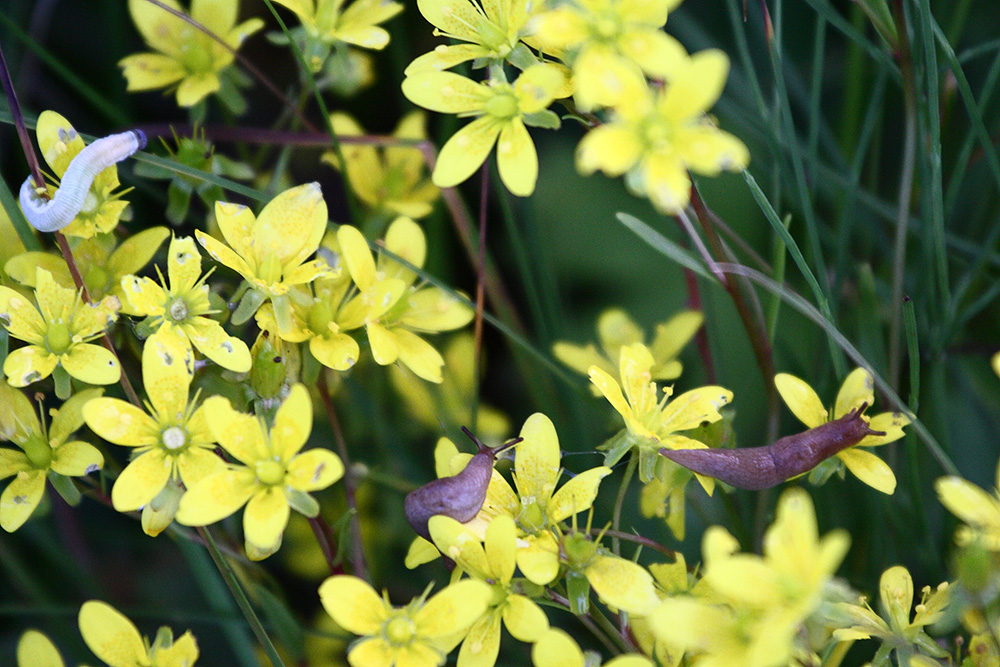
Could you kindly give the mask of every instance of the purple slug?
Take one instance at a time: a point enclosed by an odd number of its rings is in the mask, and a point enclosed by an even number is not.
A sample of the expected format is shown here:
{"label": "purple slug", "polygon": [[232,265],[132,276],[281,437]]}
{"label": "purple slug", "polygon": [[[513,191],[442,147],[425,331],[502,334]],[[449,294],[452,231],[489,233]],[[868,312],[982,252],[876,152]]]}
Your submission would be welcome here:
{"label": "purple slug", "polygon": [[478,451],[462,471],[455,475],[434,480],[410,492],[404,499],[404,511],[407,521],[418,535],[430,541],[428,522],[433,515],[445,515],[463,523],[474,518],[483,505],[497,455],[521,441],[519,437],[494,448],[487,447],[463,426],[462,431],[478,446]]}
{"label": "purple slug", "polygon": [[863,403],[860,407],[837,419],[800,433],[781,438],[771,445],[751,448],[725,449],[694,449],[672,450],[660,448],[660,454],[680,465],[702,475],[714,478],[740,489],[757,490],[773,487],[788,479],[804,474],[826,459],[872,435],[886,435],[882,432],[872,431],[861,415],[868,405]]}

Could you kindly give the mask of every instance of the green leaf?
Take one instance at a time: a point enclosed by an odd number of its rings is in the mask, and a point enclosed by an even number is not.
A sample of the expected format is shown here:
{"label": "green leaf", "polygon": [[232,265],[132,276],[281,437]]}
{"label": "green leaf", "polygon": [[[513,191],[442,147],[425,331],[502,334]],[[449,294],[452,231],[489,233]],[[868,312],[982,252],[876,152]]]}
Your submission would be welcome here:
{"label": "green leaf", "polygon": [[81,494],[71,478],[65,476],[55,472],[49,471],[48,478],[52,486],[68,505],[74,507],[80,504]]}

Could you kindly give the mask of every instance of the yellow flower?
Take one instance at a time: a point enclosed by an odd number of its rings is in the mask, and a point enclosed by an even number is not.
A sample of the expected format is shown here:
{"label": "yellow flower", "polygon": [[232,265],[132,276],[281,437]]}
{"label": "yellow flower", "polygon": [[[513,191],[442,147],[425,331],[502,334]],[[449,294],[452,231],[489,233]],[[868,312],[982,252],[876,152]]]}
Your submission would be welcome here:
{"label": "yellow flower", "polygon": [[[112,296],[94,305],[84,303],[76,290],[60,287],[48,272],[38,267],[36,275],[35,299],[38,305],[37,309],[26,298],[9,288],[0,286],[0,319],[12,337],[26,341],[28,345],[15,350],[6,357],[3,369],[11,385],[22,387],[47,377],[58,369],[83,382],[103,385],[118,382],[120,375],[120,365],[114,355],[104,347],[86,342],[100,337],[117,316],[118,302]],[[68,397],[68,380],[63,388],[57,372],[56,383],[57,392],[62,399]]]}
{"label": "yellow flower", "polygon": [[103,467],[103,456],[95,447],[83,441],[69,439],[83,425],[82,408],[88,401],[101,395],[102,389],[92,389],[79,392],[66,401],[59,410],[53,411],[51,423],[47,429],[40,423],[26,395],[0,381],[0,440],[12,441],[19,449],[0,448],[0,479],[15,475],[0,497],[0,526],[9,533],[17,530],[30,516],[38,505],[44,492],[47,477],[62,492],[79,497],[72,484],[58,478],[83,476]]}
{"label": "yellow flower", "polygon": [[[851,372],[845,379],[837,395],[831,416],[813,389],[801,379],[784,373],[775,376],[775,384],[785,403],[797,418],[810,429],[839,418],[859,408],[864,404],[871,406],[874,400],[873,381],[870,373],[865,368],[858,368]],[[892,470],[879,458],[863,448],[877,446],[898,440],[904,436],[902,427],[910,423],[906,416],[898,412],[884,412],[869,418],[864,417],[872,430],[887,433],[883,436],[868,436],[855,445],[836,454],[836,459],[863,482],[886,494],[892,494],[897,484]],[[809,478],[814,482],[833,473],[837,468],[824,468],[822,463]]]}
{"label": "yellow flower", "polygon": [[605,663],[600,662],[599,658],[595,659],[590,655],[585,655],[573,638],[563,630],[555,628],[548,630],[545,634],[532,648],[532,661],[535,667],[598,667],[603,664],[604,667],[654,667],[654,663],[644,656],[632,654],[619,656]]}
{"label": "yellow flower", "polygon": [[458,64],[476,59],[485,59],[496,61],[507,59],[518,46],[520,35],[527,19],[529,3],[524,0],[500,0],[496,2],[479,3],[473,0],[418,0],[418,8],[425,19],[435,27],[435,35],[466,43],[440,45],[432,51],[417,58],[404,70],[407,76],[420,72],[450,69]]}
{"label": "yellow flower", "polygon": [[523,642],[536,642],[549,627],[545,613],[534,601],[512,589],[511,582],[515,571],[517,530],[514,520],[508,516],[498,516],[490,523],[485,535],[485,544],[481,544],[479,538],[459,522],[447,516],[439,515],[431,518],[428,527],[434,542],[440,550],[471,576],[492,586],[492,598],[486,611],[472,624],[461,647],[458,658],[458,665],[494,665],[499,654],[501,621],[514,638]]}
{"label": "yellow flower", "polygon": [[561,54],[572,66],[575,98],[581,110],[588,111],[597,106],[615,106],[621,102],[623,93],[627,88],[622,81],[635,76],[636,67],[652,78],[669,80],[688,54],[680,43],[662,30],[667,20],[667,13],[679,4],[679,0],[636,2],[625,0],[580,0],[575,3],[566,3],[536,16],[528,23],[533,38],[544,50]]}
{"label": "yellow flower", "polygon": [[[958,476],[948,476],[937,479],[934,486],[940,501],[947,509],[965,523],[956,533],[957,542],[963,546],[978,540],[982,542],[986,548],[995,551],[1000,551],[1000,493],[995,490],[992,495],[981,488]],[[1000,465],[997,467],[997,485],[1000,485]]]}
{"label": "yellow flower", "polygon": [[326,579],[319,589],[322,604],[331,617],[344,629],[362,637],[349,648],[348,661],[354,667],[433,667],[443,664],[446,656],[465,635],[468,629],[485,611],[492,595],[491,587],[480,581],[470,579],[451,584],[426,601],[422,595],[403,608],[393,607],[385,597],[380,597],[368,583],[353,576],[339,575]]}
{"label": "yellow flower", "polygon": [[28,630],[22,634],[17,647],[17,667],[64,667],[64,663],[57,649],[45,635],[35,630]]}
{"label": "yellow flower", "polygon": [[[390,146],[380,150],[371,145],[344,143],[341,148],[347,164],[346,175],[350,186],[363,202],[377,210],[415,218],[420,218],[429,215],[440,192],[425,176],[423,155],[417,146]],[[425,113],[415,110],[402,119],[392,135],[397,138],[411,140],[426,140]],[[363,128],[346,113],[338,112],[329,116],[337,136],[359,136],[365,134]],[[339,169],[339,161],[333,151],[323,153],[321,159]]]}
{"label": "yellow flower", "polygon": [[949,653],[926,634],[925,628],[941,619],[950,600],[950,590],[947,582],[941,583],[933,593],[929,585],[922,589],[921,601],[916,605],[913,620],[910,620],[910,611],[913,604],[913,581],[907,568],[895,565],[884,572],[880,580],[880,594],[884,619],[876,614],[862,597],[860,604],[837,603],[833,613],[846,619],[852,626],[834,630],[833,637],[841,642],[876,637],[884,642],[878,654],[888,655],[894,649],[902,663],[901,648],[910,653],[915,649],[924,654],[939,658],[947,658]]}
{"label": "yellow flower", "polygon": [[518,196],[528,196],[533,192],[538,174],[537,152],[525,124],[544,124],[550,127],[558,127],[558,117],[551,124],[544,112],[564,86],[564,72],[553,64],[536,64],[525,70],[512,85],[504,81],[491,80],[486,83],[480,83],[451,72],[419,72],[406,78],[402,85],[403,94],[415,104],[441,113],[452,113],[476,118],[448,140],[441,150],[432,177],[434,183],[441,187],[452,187],[466,180],[482,165],[496,143],[498,168],[501,180],[510,192]]}
{"label": "yellow flower", "polygon": [[228,516],[246,504],[243,521],[247,555],[253,560],[262,560],[279,550],[291,507],[310,518],[318,515],[319,505],[309,492],[327,488],[343,475],[343,465],[336,453],[320,448],[300,452],[310,433],[312,425],[312,408],[308,392],[304,385],[296,384],[276,413],[273,427],[268,429],[265,424],[253,416],[236,412],[225,398],[215,395],[204,402],[203,408],[213,439],[240,462],[201,479],[182,496],[176,518],[181,524],[197,526],[211,524]]}
{"label": "yellow flower", "polygon": [[[619,371],[620,351],[623,346],[644,342],[646,337],[644,332],[624,310],[613,308],[603,311],[597,321],[597,330],[600,347],[591,344],[581,346],[562,341],[553,344],[553,354],[562,362],[578,373],[589,374],[590,366],[596,366],[620,383]],[[676,379],[682,373],[682,364],[676,357],[701,326],[704,318],[700,312],[692,310],[684,310],[656,326],[655,335],[649,346],[653,359],[650,376],[653,381],[667,381]],[[600,395],[600,391],[595,384],[590,386],[595,395]]]}
{"label": "yellow flower", "polygon": [[[209,36],[183,20],[144,0],[129,0],[129,8],[133,21],[147,44],[154,51],[127,56],[118,62],[128,83],[128,91],[141,91],[176,86],[176,98],[179,106],[190,107],[221,88],[220,73],[234,61],[234,55]],[[252,18],[236,26],[238,0],[193,0],[190,16],[235,49],[248,37],[262,28],[265,24],[260,18]],[[164,4],[178,11],[183,11],[176,0],[163,0]]]}
{"label": "yellow flower", "polygon": [[[189,488],[204,477],[222,467],[222,461],[213,451],[214,441],[209,430],[204,406],[195,408],[194,401],[189,399],[189,390],[193,375],[193,358],[191,350],[177,337],[155,334],[146,340],[142,356],[143,379],[148,399],[148,414],[130,403],[116,398],[101,398],[90,401],[83,409],[83,416],[91,430],[104,439],[118,445],[135,448],[130,462],[116,480],[112,492],[112,503],[118,512],[129,512],[143,508],[144,515],[153,512],[153,500],[162,493],[172,495],[174,488],[167,483],[182,481]],[[157,522],[155,534],[163,529],[162,522]]]}
{"label": "yellow flower", "polygon": [[169,245],[167,269],[170,287],[160,274],[161,285],[149,278],[131,275],[122,279],[121,288],[126,300],[122,310],[127,314],[149,318],[146,325],[161,336],[175,338],[190,351],[192,345],[205,356],[226,369],[236,372],[247,372],[251,365],[249,350],[243,341],[226,333],[220,323],[207,316],[216,312],[209,303],[209,288],[205,281],[209,274],[201,275],[201,256],[191,237],[174,237]]}
{"label": "yellow flower", "polygon": [[170,627],[161,627],[152,643],[142,635],[130,620],[107,603],[91,599],[82,605],[79,614],[79,625],[84,641],[93,653],[110,667],[192,667],[199,656],[196,640],[189,630],[175,641]]}
{"label": "yellow flower", "polygon": [[[121,285],[122,278],[140,271],[153,257],[170,232],[166,227],[153,227],[130,236],[116,247],[116,238],[111,234],[99,234],[80,242],[73,247],[73,255],[92,300],[98,301],[107,296],[114,296],[123,304],[127,303]],[[48,252],[32,251],[13,256],[4,266],[4,270],[9,276],[23,285],[35,287],[36,268],[40,267],[50,272],[57,283],[62,287],[74,288],[74,283],[67,264],[61,256]]]}
{"label": "yellow flower", "polygon": [[[466,325],[473,317],[473,310],[438,287],[415,285],[416,273],[384,255],[380,255],[377,264],[364,237],[356,228],[345,225],[337,231],[337,239],[344,263],[358,289],[357,293],[348,293],[347,300],[335,317],[341,330],[350,330],[365,326],[374,360],[381,365],[388,365],[399,361],[420,377],[431,382],[442,382],[441,371],[444,361],[438,351],[415,332],[434,333],[456,329]],[[412,220],[402,217],[396,219],[387,230],[383,244],[386,249],[418,268],[423,266],[426,254],[426,240],[422,229]]]}
{"label": "yellow flower", "polygon": [[[68,237],[90,238],[97,234],[111,232],[117,225],[129,202],[119,199],[127,191],[113,192],[120,184],[116,165],[111,165],[97,174],[85,198],[82,210],[72,222],[61,231]],[[57,178],[62,178],[72,159],[83,150],[85,143],[67,119],[54,111],[43,111],[39,116],[36,128],[36,137],[43,157]],[[49,185],[49,195],[53,196],[59,188]]]}
{"label": "yellow flower", "polygon": [[279,332],[289,332],[293,326],[289,291],[292,287],[309,283],[328,272],[328,265],[322,260],[305,261],[315,253],[324,234],[327,222],[327,207],[318,183],[314,182],[285,190],[266,205],[256,218],[246,206],[218,201],[215,210],[218,226],[228,246],[197,229],[196,234],[198,241],[213,258],[237,272],[249,283],[249,289],[233,316],[233,322],[238,325],[249,319],[261,304],[268,300],[272,303]]}
{"label": "yellow flower", "polygon": [[660,93],[655,93],[638,77],[627,87],[634,92],[615,109],[609,122],[590,131],[581,141],[577,149],[576,160],[578,170],[585,175],[600,170],[612,178],[626,174],[626,185],[635,193],[648,197],[657,209],[668,214],[681,210],[688,204],[691,184],[688,170],[707,176],[715,176],[723,170],[740,171],[749,163],[749,152],[739,139],[719,129],[705,114],[723,91],[729,66],[728,58],[719,50],[706,50],[686,59]]}
{"label": "yellow flower", "polygon": [[385,29],[376,25],[392,18],[403,10],[403,4],[389,0],[356,0],[344,10],[345,0],[274,0],[295,13],[310,36],[328,44],[341,42],[368,49],[381,50],[389,43],[390,35]]}
{"label": "yellow flower", "polygon": [[565,519],[590,509],[596,497],[600,481],[612,472],[609,467],[601,466],[581,472],[556,491],[556,485],[561,474],[559,442],[554,426],[545,414],[535,413],[526,420],[520,432],[521,442],[517,445],[514,469],[516,493],[499,473],[495,473],[488,488],[486,500],[478,516],[472,522],[474,530],[503,515],[513,518],[518,529],[519,538],[516,559],[518,567],[529,580],[540,585],[547,585],[555,579],[559,570],[559,548],[553,532]]}
{"label": "yellow flower", "polygon": [[1000,352],[997,352],[992,358],[991,364],[994,371],[1000,377]]}
{"label": "yellow flower", "polygon": [[[641,342],[620,347],[620,369],[621,385],[609,374],[597,366],[590,366],[590,379],[625,421],[625,432],[609,446],[605,461],[606,465],[614,465],[627,452],[634,447],[638,450],[640,480],[646,484],[653,479],[656,466],[661,458],[658,453],[660,448],[679,449],[707,448],[705,444],[679,433],[696,428],[705,422],[712,423],[723,418],[718,409],[732,401],[732,392],[720,386],[707,386],[691,390],[671,399],[672,388],[664,388],[662,397],[658,397],[656,383],[652,381],[653,355]],[[714,487],[712,480],[699,475],[698,479],[710,494]]]}
{"label": "yellow flower", "polygon": [[849,544],[849,536],[841,529],[819,538],[813,504],[807,493],[798,487],[784,492],[779,500],[775,521],[764,536],[764,557],[738,553],[738,543],[723,527],[713,526],[705,534],[702,547],[705,563],[704,581],[710,590],[702,590],[697,597],[683,596],[668,597],[649,617],[651,628],[658,638],[698,656],[698,664],[713,667],[768,667],[787,663],[795,648],[794,643],[802,622],[820,605],[825,588],[843,559]]}

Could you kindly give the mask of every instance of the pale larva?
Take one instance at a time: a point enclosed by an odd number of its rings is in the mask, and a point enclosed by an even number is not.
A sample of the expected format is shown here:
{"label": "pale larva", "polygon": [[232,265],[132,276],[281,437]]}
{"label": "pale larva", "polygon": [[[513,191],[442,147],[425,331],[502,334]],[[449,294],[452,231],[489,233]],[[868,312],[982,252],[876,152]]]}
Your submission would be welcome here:
{"label": "pale larva", "polygon": [[19,199],[26,218],[33,227],[42,232],[52,232],[60,230],[72,222],[83,208],[86,196],[96,176],[104,169],[132,155],[146,146],[146,135],[140,130],[132,130],[99,139],[86,146],[70,163],[53,198],[47,201],[36,193],[33,177],[29,175],[20,188]]}

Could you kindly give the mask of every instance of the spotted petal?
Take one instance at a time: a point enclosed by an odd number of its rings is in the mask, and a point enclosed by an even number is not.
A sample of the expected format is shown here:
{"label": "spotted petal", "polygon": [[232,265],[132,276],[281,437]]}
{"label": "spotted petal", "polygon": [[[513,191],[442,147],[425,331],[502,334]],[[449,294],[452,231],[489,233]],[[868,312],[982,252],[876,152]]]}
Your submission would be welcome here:
{"label": "spotted petal", "polygon": [[0,527],[9,532],[14,532],[24,524],[38,505],[44,492],[46,475],[44,471],[33,470],[29,472],[21,472],[16,475],[0,496]]}
{"label": "spotted petal", "polygon": [[103,467],[104,458],[100,451],[91,444],[81,441],[72,441],[55,448],[51,467],[54,472],[67,476],[82,476]]}
{"label": "spotted petal", "polygon": [[68,353],[62,357],[61,362],[66,371],[73,377],[89,384],[104,385],[116,383],[120,377],[121,370],[119,362],[113,353],[105,348],[94,344],[80,344],[72,346]]}
{"label": "spotted petal", "polygon": [[200,526],[211,524],[230,515],[243,506],[258,488],[254,474],[250,470],[241,467],[233,470],[227,470],[211,474],[200,481],[187,491],[182,498],[176,517],[177,521],[185,525]]}

